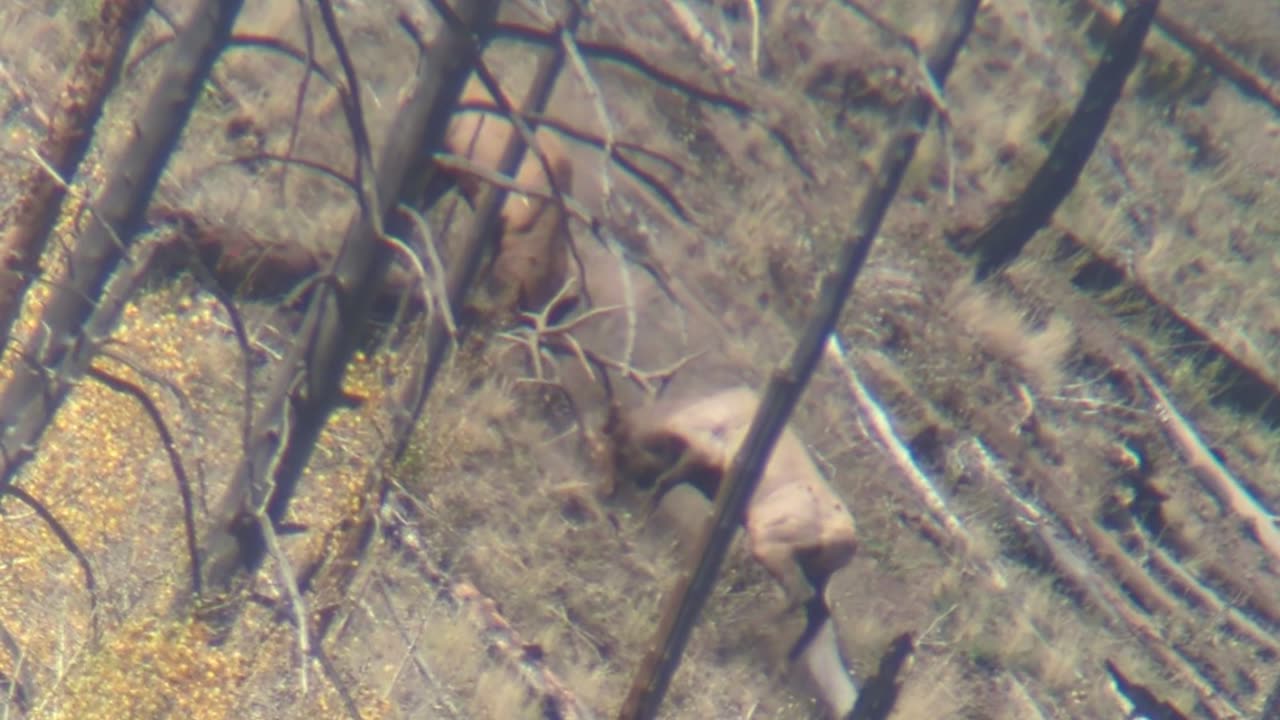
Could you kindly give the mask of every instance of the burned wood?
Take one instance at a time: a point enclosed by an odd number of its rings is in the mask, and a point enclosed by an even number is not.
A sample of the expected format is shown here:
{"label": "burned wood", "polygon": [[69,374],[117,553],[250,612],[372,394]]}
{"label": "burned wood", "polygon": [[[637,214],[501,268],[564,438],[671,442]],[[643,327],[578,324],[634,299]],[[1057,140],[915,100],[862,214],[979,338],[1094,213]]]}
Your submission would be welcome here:
{"label": "burned wood", "polygon": [[[79,238],[69,260],[68,280],[48,302],[27,351],[32,363],[19,368],[0,393],[0,458],[0,488],[6,487],[29,456],[25,450],[35,447],[76,379],[83,375],[96,351],[96,343],[117,318],[125,298],[100,302],[112,274],[127,255],[129,246],[142,224],[144,211],[214,62],[224,47],[242,3],[237,0],[206,0],[200,4],[174,46],[167,67],[135,124],[134,141],[116,164],[95,204],[96,212],[89,230]],[[86,334],[90,328],[100,328],[97,334]]]}
{"label": "burned wood", "polygon": [[297,338],[280,369],[263,409],[255,419],[250,445],[215,519],[215,525],[205,540],[207,590],[232,596],[231,605],[218,614],[223,623],[237,615],[235,591],[260,565],[267,549],[256,518],[263,515],[278,524],[288,507],[317,438],[332,409],[348,362],[359,340],[346,328],[361,326],[371,307],[374,296],[395,249],[381,240],[379,230],[401,200],[419,197],[426,177],[415,171],[416,158],[427,157],[443,136],[452,101],[461,88],[466,69],[473,56],[469,32],[485,38],[496,9],[496,2],[467,3],[462,27],[452,27],[439,39],[439,60],[420,58],[414,92],[395,118],[377,170],[374,191],[377,203],[352,221],[330,273],[315,288]]}
{"label": "burned wood", "polygon": [[38,265],[67,193],[62,181],[71,182],[88,150],[108,95],[116,85],[128,47],[150,5],[146,0],[108,0],[101,4],[94,30],[67,80],[36,153],[57,175],[52,177],[40,166],[32,165],[18,182],[22,190],[18,201],[0,219],[0,228],[7,228],[0,243],[5,255],[0,272],[0,337],[7,343],[27,289],[39,271]]}
{"label": "burned wood", "polygon": [[1109,621],[1127,629],[1162,665],[1192,686],[1202,702],[1220,717],[1243,716],[1238,712],[1234,712],[1230,700],[1224,697],[1220,687],[1199,667],[1185,657],[1185,651],[1169,641],[1147,615],[1135,609],[1134,604],[1109,578],[1100,577],[1076,547],[1035,503],[1021,496],[1013,490],[1006,473],[980,442],[976,440],[966,444],[964,451],[973,465],[981,469],[981,475],[1008,505],[1013,515],[1023,519],[1028,530],[1043,547],[1059,576],[1080,592],[1083,599],[1103,614]]}
{"label": "burned wood", "polygon": [[[1070,308],[1080,321],[1082,346],[1106,359],[1111,366],[1123,372],[1139,390],[1137,397],[1145,395],[1153,409],[1155,424],[1168,439],[1189,470],[1231,515],[1239,520],[1274,563],[1280,560],[1280,535],[1271,519],[1271,512],[1264,502],[1256,497],[1241,479],[1234,476],[1210,449],[1194,426],[1176,407],[1157,379],[1147,360],[1133,349],[1142,346],[1138,339],[1113,320]],[[1060,279],[1046,280],[1035,280],[1043,289],[1045,281],[1055,287],[1055,295],[1073,304],[1079,301],[1072,298],[1072,286]],[[1259,612],[1271,625],[1280,620],[1280,607],[1268,599],[1261,602]],[[1193,343],[1205,339],[1218,350],[1210,338],[1195,334],[1196,327],[1181,329]],[[1149,295],[1145,287],[1138,285],[1138,289],[1152,303],[1162,310],[1173,314],[1170,308]],[[1028,282],[1010,273],[1005,278],[1022,290]],[[1272,397],[1270,383],[1261,378],[1258,383],[1267,389],[1267,397]],[[1224,359],[1235,363],[1234,357],[1224,354]],[[1119,557],[1114,550],[1104,555]],[[1245,366],[1238,369],[1243,373],[1250,368]],[[1106,545],[1116,548],[1113,540]]]}
{"label": "burned wood", "polygon": [[1132,708],[1126,717],[1143,717],[1149,720],[1187,720],[1187,716],[1170,703],[1160,700],[1150,689],[1131,680],[1118,668],[1112,660],[1107,659],[1104,666],[1117,691],[1129,702]]}
{"label": "burned wood", "polygon": [[[1156,13],[1155,25],[1190,53],[1207,64],[1216,72],[1238,87],[1245,95],[1262,100],[1276,112],[1280,114],[1280,94],[1274,87],[1274,82],[1264,77],[1224,50],[1216,40],[1199,31],[1195,26],[1165,12]],[[1122,15],[1098,0],[1087,0],[1089,6],[1101,15],[1112,25],[1118,25]]]}
{"label": "burned wood", "polygon": [[1035,233],[1045,226],[1061,203],[1070,193],[1106,126],[1112,110],[1119,99],[1128,76],[1136,65],[1146,36],[1159,4],[1158,0],[1142,0],[1127,12],[1108,40],[1102,57],[1091,76],[1071,117],[1055,141],[1049,155],[1020,195],[985,228],[973,235],[955,241],[960,250],[979,254],[974,279],[983,280],[1015,259]]}
{"label": "burned wood", "polygon": [[[1266,148],[1256,126],[1230,128],[1214,139],[1228,176],[1160,155],[1159,141],[1187,128],[1140,107],[1149,123],[1114,125],[1113,158],[1127,182],[1115,183],[1109,168],[1076,188],[1088,210],[1081,222],[1112,212],[1102,229],[1075,232],[1101,260],[1063,244],[1051,260],[1038,252],[981,288],[1010,311],[987,318],[1008,331],[980,339],[936,320],[936,311],[963,268],[935,242],[943,203],[935,175],[918,187],[911,207],[895,207],[868,273],[857,282],[876,313],[841,325],[853,347],[844,359],[864,377],[826,370],[813,379],[811,395],[822,392],[803,419],[811,454],[875,538],[864,538],[868,556],[835,578],[831,616],[808,647],[822,646],[826,666],[852,687],[842,648],[863,666],[885,650],[887,628],[931,618],[927,675],[906,676],[898,713],[935,706],[937,716],[1011,714],[1028,717],[1123,714],[1109,690],[1103,660],[1110,658],[1158,698],[1188,713],[1265,715],[1280,708],[1280,691],[1272,691],[1276,655],[1277,579],[1256,534],[1195,479],[1186,460],[1202,473],[1228,469],[1228,480],[1256,499],[1263,519],[1275,504],[1264,479],[1274,467],[1270,406],[1257,384],[1250,393],[1261,405],[1222,407],[1235,382],[1212,374],[1238,368],[1209,344],[1220,344],[1268,371],[1264,302],[1247,302],[1248,318],[1230,314],[1232,286],[1274,290],[1258,273],[1273,226],[1255,213],[1269,195],[1247,172],[1271,167],[1231,144],[1243,136]],[[761,151],[761,133],[708,105],[666,128],[651,112],[676,94],[639,92],[629,72],[599,73],[610,115],[656,148],[697,132],[726,148],[749,148],[706,177],[678,178],[677,168],[625,149],[726,237],[682,225],[630,182],[605,207],[606,217],[578,216],[607,240],[574,247],[585,303],[513,320],[530,358],[477,335],[474,318],[433,303],[456,262],[458,234],[437,236],[430,204],[397,202],[404,242],[384,233],[397,262],[410,246],[418,259],[404,285],[407,301],[429,306],[423,323],[393,323],[396,351],[346,371],[355,392],[367,393],[359,412],[332,416],[307,467],[326,475],[340,466],[325,488],[305,480],[288,512],[298,521],[275,525],[306,606],[291,613],[282,584],[257,575],[253,604],[221,648],[197,648],[203,658],[257,651],[236,709],[297,689],[280,687],[297,669],[292,616],[310,615],[303,650],[336,684],[353,718],[376,703],[394,703],[403,712],[465,716],[453,689],[481,686],[510,716],[513,704],[539,704],[550,716],[561,711],[538,683],[535,660],[569,682],[579,703],[607,710],[609,683],[577,685],[583,671],[616,679],[644,649],[654,583],[670,581],[666,541],[643,531],[640,518],[591,495],[600,460],[589,446],[605,395],[631,408],[658,394],[677,401],[760,379],[761,358],[778,359],[789,331],[772,314],[781,301],[803,303],[847,200],[839,190],[806,184],[771,148]],[[115,342],[134,358],[144,388],[160,405],[156,370],[173,373],[164,387],[182,386],[195,461],[213,474],[251,451],[256,408],[279,354],[249,337],[226,288],[239,288],[237,302],[288,296],[287,316],[328,290],[326,240],[298,239],[319,249],[310,260],[280,253],[259,228],[277,226],[277,209],[246,201],[234,218],[195,209],[223,201],[227,176],[183,186],[193,172],[210,165],[195,157],[175,168],[167,206],[150,217],[174,228],[160,228],[161,254],[190,255],[198,277],[209,260],[222,283],[202,280],[229,313],[184,281],[137,298],[119,335],[86,334],[100,341],[98,368]],[[61,515],[69,493],[77,508],[111,513],[98,499],[106,481],[77,485],[50,466],[76,451],[102,403],[119,407],[130,428],[123,451],[138,460],[120,470],[130,508],[172,503],[168,472],[144,412],[86,379],[40,442],[0,450],[37,458],[18,485],[45,502],[79,540],[103,583],[140,599],[138,606],[122,606],[119,592],[103,596],[99,615],[125,623],[147,621],[156,601],[175,588],[185,594],[187,554],[182,545],[155,546],[138,529],[151,528],[155,515],[131,516],[89,543],[81,528],[86,514]],[[754,569],[736,574],[683,662],[709,682],[684,683],[666,712],[683,715],[714,706],[745,716],[794,716],[804,700],[763,667],[800,628],[795,615],[765,617],[769,584]],[[1006,139],[1041,119],[1022,107],[1016,120],[979,111],[996,98],[968,94],[993,82],[1016,93],[1061,98],[1063,89],[1040,83],[1078,62],[1079,38],[1038,22],[1078,24],[1080,7],[996,4],[982,43],[973,44],[964,57],[976,65],[949,93],[982,100],[963,103],[975,134],[999,135],[999,120],[1010,119]],[[39,543],[40,557],[13,543],[28,574],[47,559],[70,569],[12,596],[25,662],[1,663],[0,707],[7,692],[25,693],[38,714],[51,704],[72,707],[101,674],[100,664],[76,662],[65,679],[50,658],[75,647],[87,619],[77,570],[60,546]],[[407,554],[380,552],[375,487],[357,508],[347,469],[378,465],[422,497],[422,514],[405,523],[431,535],[420,549],[448,563],[455,584],[467,573],[518,633],[507,657],[492,639],[484,601],[436,603],[439,586],[404,576]],[[776,108],[807,138],[824,138],[828,158],[820,174],[863,181],[862,159],[848,137],[828,133],[800,84],[808,63],[823,62],[827,39],[794,51],[768,78],[736,78],[760,105]],[[414,62],[414,52],[388,20],[394,11],[339,14],[355,58],[387,63],[361,79],[371,128],[385,129],[401,98],[386,102]],[[236,67],[236,85],[271,93],[254,111],[278,125],[279,153],[257,157],[300,164],[283,151],[291,107],[296,118],[303,106],[292,104],[304,66],[283,60],[285,75],[261,77],[257,62]],[[367,575],[392,567],[411,582],[386,585],[394,607],[437,622],[461,622],[459,635],[429,637],[381,608],[361,589]],[[443,316],[443,334],[436,336],[460,362],[437,375],[428,426],[413,430],[417,405],[430,389],[425,328]],[[961,165],[962,213],[985,213],[981,187],[995,185],[999,167],[974,168],[987,158],[981,146]],[[1224,118],[1266,111],[1226,87],[1192,114]],[[1168,428],[1126,352],[1132,346],[1180,417]],[[600,136],[575,169],[580,186],[623,144]],[[1070,324],[1066,352],[1032,356],[1041,327]],[[784,3],[763,7],[776,26],[817,8],[840,17],[836,4]],[[596,9],[600,39],[640,11],[633,1]],[[0,521],[0,534],[48,535],[27,509]],[[1179,241],[1175,252],[1142,254],[1143,241],[1198,235],[1208,244],[1196,252]],[[296,699],[332,714],[338,697],[314,681],[311,694]],[[71,600],[61,616],[33,594],[46,582]],[[1168,307],[1198,320],[1204,335],[1187,335],[1158,309]],[[453,166],[505,190],[519,190],[492,168]],[[576,93],[554,112],[591,122],[591,108]],[[860,693],[813,692],[870,706],[878,694],[874,677]],[[700,499],[683,492],[663,509],[697,513]],[[852,115],[842,128],[866,127],[853,142],[889,140]],[[145,658],[127,657],[108,670],[144,675]],[[1047,362],[1053,381],[1029,383],[1037,370],[1017,354]],[[0,374],[38,357],[15,346]],[[516,112],[535,133],[552,124],[542,113]],[[725,10],[735,42],[745,39],[746,18]],[[129,255],[140,260],[117,275],[135,279],[152,238]],[[942,14],[910,11],[910,24],[940,26]],[[361,642],[403,631],[404,648]],[[128,282],[108,287],[107,307],[130,294]],[[290,212],[312,213],[321,198],[300,196]],[[351,171],[322,169],[360,194],[371,190],[343,176]],[[614,261],[609,243],[628,242],[628,264]],[[798,46],[797,33],[770,37],[771,48]],[[39,86],[43,67],[24,69],[18,82]],[[439,676],[417,683],[406,657]],[[756,265],[799,262],[806,267],[782,274]],[[504,83],[521,74],[495,60],[493,71]],[[393,467],[392,447],[412,447],[407,463]],[[466,656],[466,667],[435,666],[438,657]],[[445,261],[431,264],[422,250],[440,244]],[[218,149],[192,136],[187,154]],[[991,448],[992,475],[973,457]],[[116,102],[133,104],[136,88],[125,86]],[[531,191],[531,201],[555,202],[554,192]],[[723,482],[722,472],[701,472],[709,487]],[[407,46],[409,66],[387,74]],[[219,101],[208,107],[212,123],[227,109]],[[55,645],[63,619],[71,645]],[[644,40],[678,50],[681,39]],[[240,409],[247,414],[239,444],[235,432]],[[623,277],[635,283],[634,295],[621,295]],[[1153,288],[1149,303],[1129,283]],[[134,506],[134,477],[146,479]],[[424,275],[433,298],[418,298]],[[398,281],[384,280],[376,304]],[[532,57],[535,47],[503,48]]]}
{"label": "burned wood", "polygon": [[546,716],[568,720],[589,720],[595,716],[579,699],[570,686],[549,667],[541,647],[525,641],[503,614],[495,601],[471,583],[453,578],[431,559],[415,533],[398,521],[385,523],[384,531],[397,551],[405,556],[422,580],[434,588],[436,594],[465,616],[466,620],[475,627],[481,641],[495,657],[516,673],[545,709]]}
{"label": "burned wood", "polygon": [[1232,342],[1220,326],[1216,327],[1181,310],[1168,294],[1159,291],[1146,272],[1131,270],[1124,259],[1102,248],[1096,240],[1068,230],[1059,240],[1062,254],[1088,258],[1072,275],[1071,282],[1075,289],[1101,296],[1122,292],[1125,302],[1141,303],[1159,325],[1176,338],[1175,347],[1194,348],[1201,366],[1220,361],[1226,367],[1215,376],[1204,378],[1212,387],[1216,405],[1229,406],[1241,414],[1256,415],[1273,427],[1280,427],[1280,370],[1268,361],[1268,356],[1250,343]]}
{"label": "burned wood", "polygon": [[901,686],[899,678],[906,668],[914,653],[914,645],[912,637],[908,632],[895,637],[882,656],[876,673],[867,680],[852,711],[847,715],[847,720],[884,720],[893,712]]}

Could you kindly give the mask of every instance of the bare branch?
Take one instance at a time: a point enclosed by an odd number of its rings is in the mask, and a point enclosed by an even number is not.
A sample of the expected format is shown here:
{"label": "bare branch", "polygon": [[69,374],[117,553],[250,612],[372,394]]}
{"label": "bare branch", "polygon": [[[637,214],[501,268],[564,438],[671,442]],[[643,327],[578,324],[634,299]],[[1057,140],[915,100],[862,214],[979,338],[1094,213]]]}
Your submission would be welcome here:
{"label": "bare branch", "polygon": [[[466,19],[461,26],[450,26],[440,37],[437,55],[419,60],[415,90],[395,118],[377,168],[376,184],[365,200],[378,203],[352,220],[331,270],[316,284],[296,339],[279,370],[260,413],[256,416],[249,448],[217,513],[216,524],[207,539],[206,588],[220,594],[236,592],[260,565],[267,550],[256,516],[263,514],[274,524],[283,519],[316,441],[333,408],[348,363],[360,339],[349,329],[362,326],[395,250],[381,239],[383,221],[399,204],[421,196],[426,179],[418,163],[437,147],[475,49],[470,45],[472,31],[485,38],[497,5],[496,1],[464,3]],[[234,599],[219,620],[234,620],[240,603]],[[391,218],[397,233],[404,224]]]}
{"label": "bare branch", "polygon": [[75,559],[80,566],[84,579],[90,602],[90,623],[92,636],[96,638],[98,634],[98,626],[97,609],[98,605],[97,586],[94,574],[88,559],[68,531],[40,501],[16,485],[0,486],[0,494],[11,495],[30,508],[41,519],[63,546]]}
{"label": "bare branch", "polygon": [[373,225],[375,232],[382,234],[382,215],[374,209],[382,209],[376,195],[378,187],[368,185],[369,171],[373,170],[372,145],[368,131],[362,106],[361,89],[358,75],[340,30],[330,0],[318,0],[322,22],[339,59],[346,81],[346,88],[339,87],[343,100],[342,104],[352,136],[355,159],[355,179],[357,187],[357,201],[362,212]]}
{"label": "bare branch", "polygon": [[[315,50],[314,33],[306,0],[298,0],[297,3],[305,39],[305,52],[304,65],[306,71],[302,80],[299,84],[295,100],[294,114],[291,122],[289,139],[284,153],[285,157],[292,157],[299,136],[306,95],[309,88],[311,76],[313,72],[333,83],[315,61]],[[286,187],[287,165],[281,176],[281,195],[284,196]]]}
{"label": "bare branch", "polygon": [[192,591],[197,594],[201,593],[200,558],[196,535],[192,495],[190,483],[173,437],[153,400],[139,385],[110,373],[92,364],[88,370],[88,375],[114,391],[131,396],[143,407],[159,434],[177,483],[183,509],[183,517],[191,569]]}
{"label": "bare branch", "polygon": [[309,616],[291,564],[280,545],[272,523],[264,514],[258,514],[257,521],[269,553],[276,564],[290,604],[296,629],[299,667],[300,687],[303,695],[307,695],[309,686],[307,668],[311,656]]}
{"label": "bare branch", "polygon": [[[99,338],[89,337],[89,328],[112,327],[126,298],[115,297],[96,303],[126,252],[119,242],[130,243],[142,223],[145,208],[218,54],[224,46],[242,3],[238,0],[204,0],[192,15],[192,19],[173,48],[164,73],[134,124],[134,140],[118,161],[96,204],[98,212],[89,230],[79,238],[69,260],[68,285],[51,297],[26,353],[42,370],[26,365],[19,368],[0,394],[0,427],[4,428],[0,441],[5,447],[34,448],[75,380],[87,370]],[[25,459],[21,453],[13,457],[6,456],[0,470],[0,489],[8,485]]]}

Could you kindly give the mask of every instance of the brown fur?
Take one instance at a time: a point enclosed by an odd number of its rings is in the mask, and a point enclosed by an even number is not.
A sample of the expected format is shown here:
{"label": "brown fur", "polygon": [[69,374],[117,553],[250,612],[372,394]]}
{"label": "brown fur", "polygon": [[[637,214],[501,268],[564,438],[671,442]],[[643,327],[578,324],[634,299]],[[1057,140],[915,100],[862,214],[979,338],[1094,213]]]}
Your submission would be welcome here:
{"label": "brown fur", "polygon": [[[493,280],[504,290],[512,290],[525,308],[540,308],[563,284],[568,276],[568,233],[566,213],[556,202],[512,191],[506,198],[501,213],[502,231],[493,265]],[[455,114],[446,133],[445,146],[450,153],[464,157],[480,168],[497,171],[505,147],[517,132],[508,119],[483,109],[464,109]],[[539,128],[534,132],[538,149],[546,159],[557,189],[563,194],[571,193],[572,166],[564,146],[550,130]],[[527,151],[514,180],[520,188],[550,193],[552,185],[536,153]],[[496,109],[493,97],[474,75],[464,88],[461,102]],[[458,173],[458,186],[474,205],[483,183],[473,175]]]}
{"label": "brown fur", "polygon": [[[858,691],[839,649],[834,622],[825,595],[830,576],[850,562],[858,547],[852,515],[818,470],[801,441],[790,429],[785,429],[777,442],[755,491],[750,499],[743,520],[752,555],[781,584],[794,604],[802,603],[806,611],[806,627],[794,643],[788,656],[804,674],[833,717],[842,718],[852,709]],[[760,402],[755,393],[745,387],[717,392],[683,404],[660,402],[626,414],[615,406],[605,430],[613,442],[616,472],[642,486],[656,485],[655,504],[672,488],[688,481],[709,498],[715,498],[720,481],[744,439]]]}
{"label": "brown fur", "polygon": [[[752,554],[796,599],[797,581],[795,569],[799,569],[816,594],[820,595],[832,573],[849,563],[857,548],[854,523],[851,514],[820,473],[798,437],[788,428],[780,437],[746,511],[744,522]],[[681,406],[659,403],[616,419],[609,429],[614,438],[617,464],[621,472],[645,484],[656,481],[659,495],[680,482],[692,482],[710,498],[717,492],[719,478],[728,466],[746,434],[759,402],[754,392],[744,387],[720,392]]]}

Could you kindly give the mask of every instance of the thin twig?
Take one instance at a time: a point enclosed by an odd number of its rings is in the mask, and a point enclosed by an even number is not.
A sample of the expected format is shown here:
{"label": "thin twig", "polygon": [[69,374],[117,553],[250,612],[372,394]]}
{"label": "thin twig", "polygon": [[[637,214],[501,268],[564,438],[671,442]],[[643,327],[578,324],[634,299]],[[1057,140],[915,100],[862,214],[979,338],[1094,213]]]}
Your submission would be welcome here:
{"label": "thin twig", "polygon": [[131,396],[142,406],[159,434],[177,484],[182,504],[184,526],[191,568],[192,592],[197,595],[201,594],[200,557],[195,527],[193,499],[190,483],[173,437],[155,403],[142,387],[130,381],[112,374],[95,365],[90,365],[88,375],[114,391]]}
{"label": "thin twig", "polygon": [[397,246],[410,260],[423,285],[424,298],[430,300],[423,305],[433,306],[443,314],[444,322],[450,336],[456,343],[459,333],[456,314],[450,302],[445,281],[446,271],[435,245],[434,238],[429,225],[421,213],[409,205],[402,203],[397,207],[401,213],[407,215],[413,223],[423,242],[424,252],[431,267],[430,274],[423,268],[415,253],[405,243],[397,241]]}
{"label": "thin twig", "polygon": [[307,668],[312,655],[310,641],[309,616],[291,564],[280,545],[271,520],[263,511],[257,515],[258,526],[265,540],[268,551],[276,563],[283,584],[290,603],[296,630],[299,661],[300,686],[303,696],[307,696],[309,687]]}
{"label": "thin twig", "polygon": [[444,152],[439,152],[433,155],[433,160],[442,167],[454,173],[469,175],[512,193],[553,202],[560,202],[569,216],[589,227],[595,224],[596,220],[581,202],[564,191],[558,195],[552,190],[520,183],[509,176],[488,168],[483,167],[462,156]]}
{"label": "thin twig", "polygon": [[[302,117],[312,74],[316,72],[314,36],[307,0],[297,0],[297,3],[305,41],[304,76],[298,87],[290,130],[284,157],[292,157],[299,136]],[[285,198],[288,164],[282,169],[280,186],[281,198]]]}
{"label": "thin twig", "polygon": [[74,539],[57,518],[36,498],[17,485],[0,486],[0,494],[10,495],[29,507],[45,524],[68,552],[72,555],[79,565],[83,574],[90,604],[90,622],[92,639],[98,637],[98,625],[97,610],[98,604],[97,585],[93,571],[88,559]]}
{"label": "thin twig", "polygon": [[337,54],[346,82],[345,89],[339,85],[339,92],[353,142],[353,153],[355,157],[355,168],[354,177],[357,188],[356,199],[361,211],[367,218],[376,236],[385,236],[382,217],[378,210],[383,206],[377,196],[378,190],[374,172],[373,148],[363,109],[359,77],[338,23],[330,0],[317,0],[322,22],[332,46]]}
{"label": "thin twig", "polygon": [[353,720],[363,720],[363,716],[355,699],[349,691],[338,670],[321,645],[317,644],[315,651],[315,657],[327,679],[338,694],[349,717]]}

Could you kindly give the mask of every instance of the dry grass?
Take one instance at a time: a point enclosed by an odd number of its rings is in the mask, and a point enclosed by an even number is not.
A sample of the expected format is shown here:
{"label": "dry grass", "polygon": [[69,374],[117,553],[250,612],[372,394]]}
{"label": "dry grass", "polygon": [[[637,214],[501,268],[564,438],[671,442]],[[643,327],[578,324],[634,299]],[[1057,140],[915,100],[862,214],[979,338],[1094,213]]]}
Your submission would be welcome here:
{"label": "dry grass", "polygon": [[[1119,706],[1104,687],[1104,659],[1195,717],[1202,701],[1185,673],[1201,671],[1222,701],[1256,717],[1277,681],[1271,652],[1233,632],[1151,568],[1136,538],[1161,548],[1195,580],[1273,635],[1280,625],[1276,568],[1189,473],[1161,431],[1151,400],[1119,364],[1129,346],[1141,350],[1186,418],[1267,508],[1280,501],[1276,408],[1245,401],[1275,390],[1233,379],[1231,355],[1263,371],[1279,366],[1275,225],[1264,210],[1279,205],[1273,116],[1220,81],[1193,76],[1181,52],[1158,41],[1075,192],[1018,263],[997,280],[974,286],[969,263],[945,242],[946,234],[980,223],[1033,173],[1096,54],[1092,25],[1075,4],[997,0],[987,8],[947,94],[957,138],[957,206],[946,208],[944,154],[928,139],[841,328],[855,364],[919,464],[977,540],[967,556],[936,540],[894,467],[862,427],[837,373],[819,372],[794,425],[858,519],[861,553],[831,586],[843,645],[856,673],[870,674],[891,637],[912,630],[921,642],[894,717],[1112,717]],[[403,514],[382,514],[379,528],[411,529],[438,571],[491,597],[520,639],[591,709],[611,713],[650,638],[661,599],[683,557],[678,533],[631,491],[603,498],[606,475],[578,445],[573,420],[550,391],[521,382],[523,358],[485,330],[466,340],[439,380],[404,463],[388,469],[377,464],[388,424],[383,404],[416,359],[404,349],[362,357],[347,384],[363,405],[334,415],[290,514],[306,531],[283,541],[298,565],[325,556],[382,470],[407,500]],[[209,647],[199,624],[165,619],[169,602],[186,583],[177,496],[153,427],[133,401],[89,381],[77,386],[21,483],[56,512],[98,573],[102,638],[94,644],[79,569],[37,518],[7,499],[0,526],[0,623],[19,641],[40,717],[342,717],[344,701],[314,662],[306,695],[299,688],[294,629],[270,607],[252,607],[225,646]],[[700,226],[677,224],[632,182],[614,177],[630,213],[604,216],[627,241],[637,236],[725,330],[723,376],[754,383],[786,352],[820,274],[842,242],[852,201],[870,177],[865,160],[884,136],[887,108],[910,91],[907,57],[838,5],[791,0],[766,17],[764,77],[728,79],[735,92],[767,102],[818,175],[805,180],[760,126],[691,104],[615,68],[597,74],[618,133],[673,153],[693,171],[676,184]],[[377,533],[344,595],[316,599],[312,611],[338,610],[326,647],[363,717],[541,717],[540,701],[495,650],[490,636],[410,565],[397,545]],[[249,117],[264,148],[283,149],[298,70],[280,59],[237,51],[217,71],[229,95],[206,96],[162,189],[162,200],[224,218],[274,242],[329,243],[353,206],[333,183],[295,170],[282,196],[275,172],[227,165],[246,140],[225,136],[230,118]],[[126,312],[114,349],[179,391],[109,360],[102,365],[147,387],[173,428],[202,502],[216,502],[238,452],[240,357],[221,309],[184,276],[160,280]],[[802,621],[783,612],[781,593],[737,547],[671,691],[666,717],[817,717],[779,660]],[[76,43],[72,5],[47,13],[29,3],[0,11],[0,56],[39,106],[48,108]],[[393,28],[393,5],[364,4],[344,11],[365,77],[375,135],[384,131],[411,47]],[[721,82],[655,14],[621,0],[602,4],[592,32],[632,44],[704,83]],[[346,167],[346,140],[330,90],[313,85],[298,152]],[[289,316],[246,302],[260,385],[289,339]],[[125,80],[82,185],[89,188],[126,134],[128,111],[154,67]],[[1268,66],[1259,2],[1205,19]],[[1146,612],[1115,580],[1125,562],[1173,598],[1169,612]],[[866,3],[923,39],[938,20],[932,3]],[[301,39],[286,3],[252,3],[244,28]],[[1036,535],[1046,529],[1110,595],[1074,585]],[[35,135],[33,115],[15,110],[4,130],[2,174]],[[563,115],[593,123],[581,88],[564,82],[554,104]],[[1141,619],[1190,659],[1171,666],[1125,617]],[[1044,514],[1035,524],[992,489],[998,469],[1012,493]],[[1011,578],[1005,591],[992,590],[977,559],[998,562]],[[744,50],[744,19],[723,19],[730,51]],[[255,588],[267,599],[281,595],[270,563]],[[24,316],[27,330],[50,288],[37,285]],[[1091,282],[1100,266],[1132,270],[1112,282]],[[58,241],[74,243],[76,223],[64,219]],[[13,675],[17,659],[0,649],[0,672]],[[973,460],[976,441],[990,452],[991,468]],[[1165,496],[1151,511],[1137,487]],[[575,147],[575,162],[593,168],[591,151]],[[722,5],[699,4],[706,18],[720,18]],[[1109,558],[1090,527],[1120,550]],[[52,278],[61,266],[57,248],[46,261]]]}

